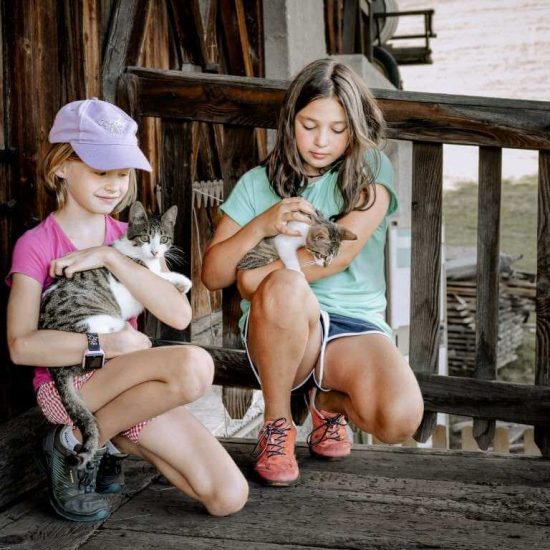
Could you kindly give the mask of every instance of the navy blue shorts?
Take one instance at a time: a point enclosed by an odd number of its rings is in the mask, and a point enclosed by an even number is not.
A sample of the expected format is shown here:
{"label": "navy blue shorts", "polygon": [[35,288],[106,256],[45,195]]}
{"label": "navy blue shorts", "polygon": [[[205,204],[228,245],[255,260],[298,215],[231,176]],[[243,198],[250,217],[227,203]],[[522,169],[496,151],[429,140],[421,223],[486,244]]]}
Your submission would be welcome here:
{"label": "navy blue shorts", "polygon": [[[322,385],[324,369],[324,362],[326,347],[329,342],[338,338],[367,334],[381,334],[389,338],[388,334],[382,330],[382,328],[372,323],[358,319],[331,313],[321,310],[320,318],[322,331],[322,339],[320,352],[318,361],[316,366],[309,376],[292,389],[293,391],[305,385],[312,376],[317,387],[323,391],[330,391],[330,388],[324,388]],[[241,336],[246,349],[250,365],[261,386],[260,379],[256,368],[252,361],[248,352],[247,340],[248,326],[248,315],[245,321],[243,334]]]}

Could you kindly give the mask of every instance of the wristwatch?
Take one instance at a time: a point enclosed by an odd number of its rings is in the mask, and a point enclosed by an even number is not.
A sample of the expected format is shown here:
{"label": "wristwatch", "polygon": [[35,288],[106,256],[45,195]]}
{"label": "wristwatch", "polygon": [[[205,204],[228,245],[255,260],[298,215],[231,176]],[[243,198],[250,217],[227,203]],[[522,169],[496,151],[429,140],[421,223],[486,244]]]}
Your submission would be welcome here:
{"label": "wristwatch", "polygon": [[93,370],[102,368],[105,362],[105,354],[99,344],[99,338],[97,333],[86,333],[88,343],[88,347],[83,356],[82,366],[84,370]]}

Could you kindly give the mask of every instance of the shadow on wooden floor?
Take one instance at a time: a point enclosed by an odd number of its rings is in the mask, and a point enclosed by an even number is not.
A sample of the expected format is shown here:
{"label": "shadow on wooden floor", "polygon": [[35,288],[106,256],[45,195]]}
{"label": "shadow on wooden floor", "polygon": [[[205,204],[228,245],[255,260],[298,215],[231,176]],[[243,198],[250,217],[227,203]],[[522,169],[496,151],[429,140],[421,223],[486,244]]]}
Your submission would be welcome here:
{"label": "shadow on wooden floor", "polygon": [[[104,524],[75,524],[58,519],[50,512],[44,488],[0,513],[0,549],[80,548],[88,550],[159,548],[164,549],[242,549],[253,550],[329,548],[348,549],[386,548],[515,548],[550,548],[550,461],[540,458],[494,455],[456,451],[438,451],[377,446],[357,446],[348,460],[329,463],[310,458],[305,447],[301,445],[297,451],[302,474],[300,485],[286,489],[269,489],[250,481],[250,499],[243,511],[228,518],[215,518],[206,514],[202,507],[159,479],[149,465],[137,460],[127,460],[127,487],[124,495],[113,500],[116,510]],[[250,474],[253,443],[247,440],[226,440],[225,445],[246,473]]]}

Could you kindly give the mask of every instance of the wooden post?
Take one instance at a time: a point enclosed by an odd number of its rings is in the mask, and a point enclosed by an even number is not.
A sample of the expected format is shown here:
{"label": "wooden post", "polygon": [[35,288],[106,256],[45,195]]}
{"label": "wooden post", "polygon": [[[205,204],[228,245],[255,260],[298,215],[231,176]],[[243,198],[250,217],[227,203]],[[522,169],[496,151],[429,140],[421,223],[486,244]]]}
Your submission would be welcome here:
{"label": "wooden post", "polygon": [[[222,154],[222,171],[224,183],[224,198],[228,197],[237,180],[250,167],[250,161],[255,158],[255,143],[253,131],[247,128],[226,126],[224,128],[224,148]],[[223,290],[222,300],[223,306],[223,346],[230,348],[242,348],[238,323],[240,315],[240,300],[236,286],[232,286]],[[242,418],[252,403],[253,391],[230,387],[224,387],[222,391],[222,398],[229,415],[233,418]]]}
{"label": "wooden post", "polygon": [[[409,359],[413,369],[418,372],[435,373],[438,367],[440,314],[439,310],[440,278],[441,266],[440,262],[442,209],[442,145],[418,142],[414,142],[413,147],[412,223],[411,299],[410,346]],[[414,437],[417,441],[424,442],[429,438],[436,424],[437,413],[427,411]]]}
{"label": "wooden post", "polygon": [[117,86],[117,81],[126,66],[136,65],[140,55],[150,10],[152,4],[151,0],[115,0],[112,10],[109,30],[105,45],[103,67],[103,96],[106,101],[114,102]]}
{"label": "wooden post", "polygon": [[461,433],[461,449],[469,451],[480,451],[477,443],[473,436],[473,428],[471,425],[467,425],[462,428]]}
{"label": "wooden post", "polygon": [[[479,379],[492,380],[496,379],[499,295],[499,246],[502,152],[500,148],[480,147],[479,155],[478,229],[477,252],[477,297],[476,320],[476,356],[474,376]],[[486,450],[493,440],[495,433],[495,420],[474,419],[473,434],[481,449]]]}
{"label": "wooden post", "polygon": [[[536,309],[536,359],[535,384],[540,385],[550,386],[550,227],[549,223],[550,201],[550,151],[539,151],[539,184],[538,207],[537,242],[537,286]],[[550,428],[544,428],[536,427],[535,432],[535,440],[543,456],[550,457]]]}
{"label": "wooden post", "polygon": [[432,435],[432,447],[436,449],[449,449],[449,430],[448,426],[444,425],[438,424],[435,428]]}
{"label": "wooden post", "polygon": [[[162,189],[162,203],[164,211],[173,205],[177,205],[178,209],[174,240],[176,245],[184,251],[184,263],[177,270],[183,272],[187,277],[192,278],[192,250],[193,196],[191,176],[191,123],[171,120],[161,120],[161,164],[159,181]],[[184,331],[175,330],[161,323],[159,329],[158,337],[167,339],[191,341],[191,329],[189,325]],[[191,300],[192,289],[187,296]]]}
{"label": "wooden post", "polygon": [[[249,43],[242,0],[221,0],[218,7],[223,31],[227,60],[228,72],[234,75],[253,76],[253,71]],[[224,144],[222,158],[222,173],[224,181],[224,198],[228,197],[238,178],[247,170],[253,167],[257,163],[258,151],[254,128],[234,127],[228,125],[224,127]],[[240,315],[239,297],[235,285],[223,291],[223,345],[227,347],[242,347],[237,323]],[[222,391],[222,400],[227,411],[232,418],[242,418],[251,405],[253,394],[250,390],[224,387]]]}
{"label": "wooden post", "polygon": [[510,452],[509,433],[509,429],[505,426],[500,426],[496,428],[493,448],[494,452],[507,454]]}

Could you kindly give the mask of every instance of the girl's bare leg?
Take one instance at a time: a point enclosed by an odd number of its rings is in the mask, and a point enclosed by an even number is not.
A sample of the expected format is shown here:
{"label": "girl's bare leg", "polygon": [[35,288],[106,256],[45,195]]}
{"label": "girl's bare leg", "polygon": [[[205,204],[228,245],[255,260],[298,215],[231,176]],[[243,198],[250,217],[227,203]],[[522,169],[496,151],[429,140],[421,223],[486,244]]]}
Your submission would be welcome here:
{"label": "girl's bare leg", "polygon": [[100,445],[122,431],[138,423],[166,412],[181,405],[193,402],[204,394],[211,385],[213,377],[213,362],[211,356],[201,348],[193,346],[174,346],[162,348],[154,348],[120,356],[111,360],[88,381],[81,387],[81,393],[88,407],[95,415],[100,428]]}
{"label": "girl's bare leg", "polygon": [[282,417],[291,420],[290,400],[291,388],[305,379],[313,369],[319,353],[321,341],[320,311],[318,302],[304,277],[297,272],[285,269],[272,271],[261,283],[252,300],[249,319],[248,340],[247,344],[250,355],[259,372],[265,403],[265,420],[274,420]]}
{"label": "girl's bare leg", "polygon": [[118,448],[126,452],[140,456],[152,464],[176,487],[189,496],[201,502],[212,515],[224,516],[239,511],[248,499],[248,483],[223,446],[208,431],[185,407],[178,407],[163,414],[142,429],[139,438],[139,444],[134,444],[124,437],[118,436],[114,441]]}
{"label": "girl's bare leg", "polygon": [[329,343],[326,350],[323,386],[335,390],[330,392],[318,392],[317,407],[330,411],[343,413],[359,428],[374,435],[380,440],[387,443],[398,443],[413,435],[421,422],[423,411],[423,399],[416,379],[412,370],[394,344],[383,335],[372,334],[341,338]]}

